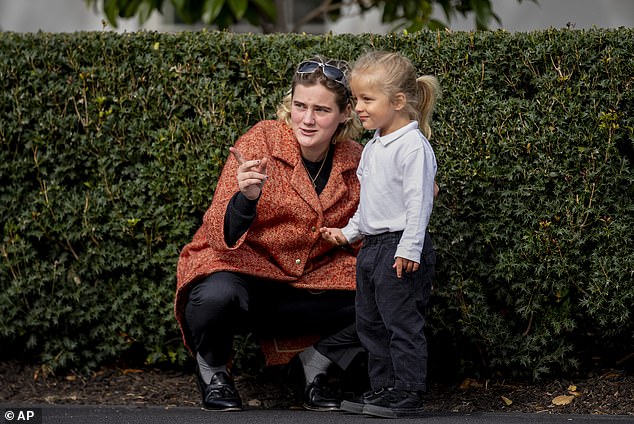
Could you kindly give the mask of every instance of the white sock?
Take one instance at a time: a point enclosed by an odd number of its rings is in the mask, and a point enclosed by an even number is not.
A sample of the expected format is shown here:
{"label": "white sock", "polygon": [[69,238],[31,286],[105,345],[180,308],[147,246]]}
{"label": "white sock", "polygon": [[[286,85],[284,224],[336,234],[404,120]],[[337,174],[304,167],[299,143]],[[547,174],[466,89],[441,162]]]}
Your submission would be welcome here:
{"label": "white sock", "polygon": [[212,376],[218,372],[223,372],[227,373],[227,368],[225,364],[225,366],[215,367],[210,366],[202,357],[198,352],[196,358],[199,368],[201,376],[205,384],[210,384]]}
{"label": "white sock", "polygon": [[328,368],[332,364],[331,360],[319,352],[312,346],[298,354],[303,367],[306,384],[311,383],[318,374],[326,373]]}

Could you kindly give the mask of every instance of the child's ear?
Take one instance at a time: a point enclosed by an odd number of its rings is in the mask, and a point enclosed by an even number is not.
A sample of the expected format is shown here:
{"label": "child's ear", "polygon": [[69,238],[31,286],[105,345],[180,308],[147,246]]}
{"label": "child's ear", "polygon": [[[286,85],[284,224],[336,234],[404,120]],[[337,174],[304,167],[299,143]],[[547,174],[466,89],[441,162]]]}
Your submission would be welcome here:
{"label": "child's ear", "polygon": [[395,110],[400,110],[404,108],[407,102],[406,96],[404,93],[400,92],[394,96],[392,102],[394,106]]}

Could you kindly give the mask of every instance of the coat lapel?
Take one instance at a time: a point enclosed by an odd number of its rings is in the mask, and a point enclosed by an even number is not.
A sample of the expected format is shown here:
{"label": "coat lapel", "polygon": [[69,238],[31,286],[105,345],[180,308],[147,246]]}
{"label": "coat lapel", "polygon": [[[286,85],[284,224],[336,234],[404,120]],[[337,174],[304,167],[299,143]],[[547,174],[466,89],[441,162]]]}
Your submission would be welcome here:
{"label": "coat lapel", "polygon": [[288,126],[281,124],[279,128],[281,133],[279,138],[280,142],[275,147],[272,153],[276,158],[287,165],[286,172],[292,189],[321,217],[325,211],[340,201],[342,197],[348,196],[348,188],[343,176],[349,172],[356,172],[358,164],[358,157],[349,144],[355,142],[349,141],[340,142],[334,145],[335,149],[329,181],[320,196],[317,195],[301,162],[301,151],[292,131]]}
{"label": "coat lapel", "polygon": [[350,171],[355,172],[358,165],[358,163],[346,148],[345,142],[335,144],[335,151],[333,159],[333,165],[329,180],[320,197],[321,203],[323,210],[327,210],[335,204],[339,202],[341,198],[348,195],[348,188],[343,176]]}
{"label": "coat lapel", "polygon": [[322,210],[319,199],[301,162],[301,152],[298,144],[291,129],[285,125],[280,125],[280,131],[281,133],[279,139],[280,141],[274,149],[272,153],[280,162],[284,163],[288,166],[284,171],[292,189],[320,216],[322,215]]}

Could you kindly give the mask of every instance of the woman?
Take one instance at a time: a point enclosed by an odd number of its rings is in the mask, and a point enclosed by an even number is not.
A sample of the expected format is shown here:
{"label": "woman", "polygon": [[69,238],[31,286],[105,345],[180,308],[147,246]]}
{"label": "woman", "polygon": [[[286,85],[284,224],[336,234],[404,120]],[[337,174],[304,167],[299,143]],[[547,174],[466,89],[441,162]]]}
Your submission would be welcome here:
{"label": "woman", "polygon": [[359,197],[359,182],[355,174],[363,147],[353,140],[361,134],[362,128],[353,111],[347,76],[349,67],[346,62],[316,57],[300,63],[293,77],[291,91],[278,110],[278,121],[260,121],[237,141],[219,179],[212,203],[192,241],[184,247],[178,262],[175,313],[182,330],[185,343],[197,360],[197,375],[204,408],[211,410],[240,410],[243,404],[226,367],[230,363],[233,336],[241,332],[255,332],[263,341],[262,345],[268,365],[286,362],[298,352],[305,375],[304,407],[315,410],[338,409],[339,401],[325,385],[326,370],[332,362],[345,369],[361,350],[354,326],[355,257],[358,246],[344,248],[330,244],[321,237],[319,227],[343,227],[356,210]]}

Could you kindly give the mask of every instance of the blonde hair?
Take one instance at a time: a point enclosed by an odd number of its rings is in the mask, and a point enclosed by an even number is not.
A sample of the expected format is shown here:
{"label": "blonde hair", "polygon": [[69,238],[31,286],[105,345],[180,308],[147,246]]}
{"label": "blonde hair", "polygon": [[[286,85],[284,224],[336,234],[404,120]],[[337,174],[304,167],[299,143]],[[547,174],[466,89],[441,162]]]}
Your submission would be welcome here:
{"label": "blonde hair", "polygon": [[417,76],[416,70],[411,61],[400,53],[383,51],[370,51],[361,56],[354,64],[350,74],[351,80],[361,76],[381,90],[388,98],[392,99],[399,93],[404,93],[406,100],[405,109],[410,119],[418,121],[422,133],[429,139],[432,135],[431,126],[431,120],[435,103],[440,94],[440,86],[436,77],[432,75]]}
{"label": "blonde hair", "polygon": [[323,69],[318,67],[313,73],[295,73],[293,77],[290,91],[283,99],[281,104],[277,107],[277,119],[291,126],[291,108],[293,95],[297,85],[311,86],[320,84],[335,94],[335,101],[338,106],[340,111],[344,111],[349,105],[351,113],[349,119],[345,122],[339,125],[332,138],[332,143],[347,139],[357,140],[363,132],[363,127],[358,117],[354,111],[354,106],[348,81],[348,77],[350,72],[350,66],[347,61],[331,59],[323,56],[317,55],[307,60],[309,60],[333,66],[342,71],[345,77],[344,82],[338,82],[328,77],[323,73]]}

